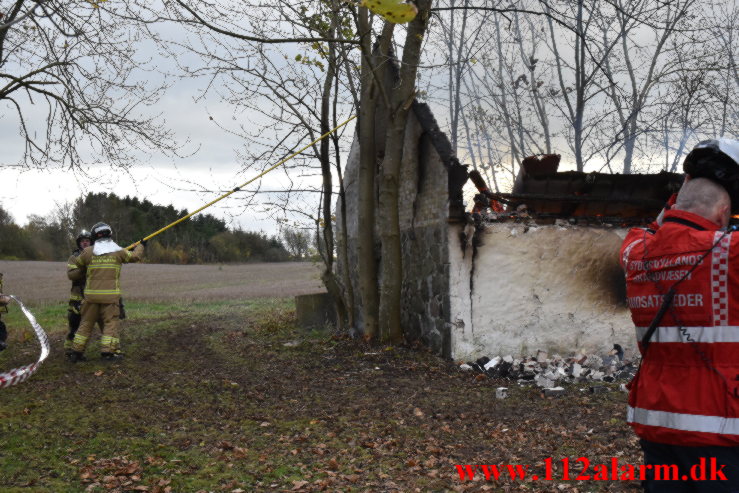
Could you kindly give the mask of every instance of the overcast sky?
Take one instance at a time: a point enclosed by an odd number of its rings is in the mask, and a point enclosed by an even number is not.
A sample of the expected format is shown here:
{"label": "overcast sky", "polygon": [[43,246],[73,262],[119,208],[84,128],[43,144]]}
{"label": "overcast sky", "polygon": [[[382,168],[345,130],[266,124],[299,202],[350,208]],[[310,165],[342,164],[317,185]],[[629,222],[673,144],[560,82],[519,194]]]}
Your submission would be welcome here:
{"label": "overcast sky", "polygon": [[[70,202],[89,192],[112,192],[120,196],[130,195],[148,199],[154,203],[164,205],[172,204],[177,208],[191,211],[216,198],[221,190],[229,190],[253,177],[257,172],[240,173],[235,151],[244,144],[238,138],[220,130],[208,115],[225,117],[226,109],[218,101],[197,103],[193,101],[195,94],[186,85],[172,89],[166,98],[151,109],[167,116],[167,124],[181,141],[190,140],[185,148],[195,152],[192,156],[181,159],[156,154],[129,171],[105,166],[96,166],[86,169],[87,173],[73,173],[67,170],[27,170],[16,168],[3,168],[0,190],[0,205],[12,214],[18,223],[25,223],[30,214],[46,216],[59,203]],[[239,226],[245,229],[275,233],[277,224],[257,207],[245,210],[237,195],[214,206],[208,212],[227,221],[230,226]],[[0,132],[6,157],[11,149],[19,156],[17,129],[9,119],[0,120]],[[272,176],[264,177],[262,187],[279,190],[282,185],[279,172],[275,171]]]}
{"label": "overcast sky", "polygon": [[[229,105],[220,100],[217,81],[208,95],[201,97],[205,81],[169,78],[170,87],[163,98],[146,110],[148,114],[161,114],[161,120],[173,133],[177,141],[185,144],[181,150],[182,158],[155,154],[141,157],[141,162],[129,171],[101,165],[85,168],[85,173],[73,173],[68,170],[45,170],[25,169],[14,166],[21,159],[23,142],[18,130],[18,121],[10,107],[4,104],[0,115],[0,146],[1,150],[0,205],[11,214],[19,224],[25,224],[30,215],[46,216],[59,204],[72,201],[89,192],[112,192],[120,196],[129,195],[147,199],[156,204],[173,205],[178,209],[194,210],[255,176],[257,171],[241,171],[242,165],[236,153],[244,147],[244,140],[218,127],[234,128],[242,124],[247,127],[256,125],[261,117],[256,114],[235,114]],[[279,229],[270,205],[246,203],[246,193],[239,192],[212,207],[207,212],[225,220],[229,226],[275,234]],[[281,170],[276,170],[261,180],[261,190],[283,190],[300,180],[300,173],[293,171],[289,180]],[[162,57],[153,50],[142,47],[141,56],[148,58],[163,72],[177,72],[173,61]],[[174,38],[181,34],[179,26],[168,26],[162,29]],[[256,201],[268,203],[276,198],[276,194],[259,194]],[[255,163],[255,168],[264,169],[275,162]],[[37,111],[38,117],[45,120],[45,112]],[[303,198],[313,194],[302,193]]]}
{"label": "overcast sky", "polygon": [[[253,170],[243,171],[244,162],[239,159],[239,154],[244,155],[245,140],[222,129],[238,130],[239,126],[256,131],[264,121],[259,113],[245,111],[242,104],[237,109],[221,100],[220,94],[227,93],[222,79],[216,79],[205,98],[201,92],[209,81],[169,77],[168,81],[171,85],[162,99],[147,109],[148,114],[161,115],[163,124],[172,131],[177,141],[186,143],[182,149],[183,158],[155,154],[143,157],[133,169],[126,171],[103,165],[85,169],[85,174],[73,174],[67,170],[22,170],[4,165],[19,163],[23,150],[17,122],[9,105],[0,105],[0,178],[0,205],[12,215],[18,223],[24,224],[30,215],[47,216],[56,205],[72,201],[88,192],[113,192],[120,196],[132,195],[162,205],[172,204],[177,208],[191,211],[216,198],[220,191],[230,190],[256,175],[258,169],[263,169],[275,163],[278,158],[253,163]],[[257,203],[245,201],[246,193],[240,192],[206,211],[225,220],[230,226],[276,234],[279,227],[274,217],[276,210],[268,204],[276,199],[275,194],[259,194]],[[443,57],[441,53],[437,58],[432,57],[422,71],[423,87],[437,93],[428,99],[443,130],[449,128],[447,92],[443,90],[446,79]],[[285,190],[291,187],[304,188],[319,181],[318,176],[306,177],[296,170],[291,170],[289,177],[284,170],[276,170],[260,182],[262,190]],[[552,119],[550,124],[554,137],[554,150],[565,155],[560,170],[575,169],[562,123],[557,117],[555,109],[551,107]],[[164,73],[181,73],[172,58],[164,56],[142,41],[139,56]],[[294,209],[316,213],[308,209],[318,206],[318,195],[305,192],[301,197],[291,197],[289,203]],[[295,45],[280,45],[286,57],[275,57],[275,62],[280,68],[292,62],[302,48]],[[186,36],[182,25],[169,24],[158,29],[169,40],[182,40]],[[285,136],[283,132],[264,131],[259,137],[260,142],[272,142]],[[597,156],[588,163],[587,171],[598,171],[603,167]],[[202,64],[191,55],[181,61],[193,68]],[[139,75],[156,84],[158,77],[154,71]],[[27,113],[38,121],[45,121],[45,112]],[[352,136],[355,124],[351,122],[344,132],[347,140]],[[460,159],[470,162],[463,149],[458,152]],[[249,52],[236,50],[237,54],[245,58]],[[503,137],[499,142],[505,147],[508,141]],[[499,175],[498,179],[502,184],[506,178]],[[292,219],[301,219],[298,212]],[[430,77],[435,84],[427,84]]]}

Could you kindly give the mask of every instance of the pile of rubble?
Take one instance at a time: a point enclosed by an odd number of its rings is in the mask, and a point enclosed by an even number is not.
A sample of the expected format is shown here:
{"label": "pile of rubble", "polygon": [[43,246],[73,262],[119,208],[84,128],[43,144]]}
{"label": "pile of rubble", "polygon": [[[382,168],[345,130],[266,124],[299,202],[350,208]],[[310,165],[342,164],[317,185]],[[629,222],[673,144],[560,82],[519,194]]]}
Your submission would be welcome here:
{"label": "pile of rubble", "polygon": [[620,345],[615,344],[613,350],[605,356],[579,354],[566,358],[556,355],[549,357],[547,353],[540,350],[535,357],[520,359],[514,358],[510,355],[502,357],[498,356],[493,358],[483,357],[474,362],[465,363],[459,366],[461,370],[479,373],[492,378],[500,378],[516,381],[521,385],[534,384],[544,389],[558,389],[557,385],[561,383],[575,383],[599,381],[605,382],[630,381],[635,374],[638,366],[638,361],[629,361],[624,359],[624,351]]}

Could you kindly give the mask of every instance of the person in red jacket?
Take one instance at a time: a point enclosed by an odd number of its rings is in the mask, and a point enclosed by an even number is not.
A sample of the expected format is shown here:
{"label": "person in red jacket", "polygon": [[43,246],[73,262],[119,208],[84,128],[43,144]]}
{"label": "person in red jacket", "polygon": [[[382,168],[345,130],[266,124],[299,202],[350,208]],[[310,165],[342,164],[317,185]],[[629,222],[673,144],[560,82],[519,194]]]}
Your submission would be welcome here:
{"label": "person in red jacket", "polygon": [[[679,192],[675,205],[665,212],[658,228],[633,228],[622,244],[620,259],[626,275],[627,298],[642,355],[642,364],[630,387],[627,421],[641,439],[645,463],[650,468],[643,488],[648,492],[739,492],[739,234],[728,228],[732,201],[725,188],[713,180],[701,177],[687,180]],[[739,166],[739,141],[713,142],[717,156],[736,158],[735,164]]]}

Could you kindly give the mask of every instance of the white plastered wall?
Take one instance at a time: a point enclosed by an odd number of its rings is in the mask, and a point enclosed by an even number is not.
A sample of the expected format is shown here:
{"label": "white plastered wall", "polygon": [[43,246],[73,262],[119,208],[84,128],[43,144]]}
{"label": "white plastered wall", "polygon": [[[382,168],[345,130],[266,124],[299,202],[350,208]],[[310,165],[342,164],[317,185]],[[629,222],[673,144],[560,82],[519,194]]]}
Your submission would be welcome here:
{"label": "white plastered wall", "polygon": [[593,352],[607,352],[616,342],[625,347],[633,347],[634,332],[629,313],[622,299],[623,279],[618,262],[618,251],[626,230],[553,225],[530,227],[513,223],[493,223],[482,232],[482,241],[473,260],[471,245],[462,251],[459,226],[449,227],[450,269],[450,309],[452,357],[458,360],[469,360],[484,356],[507,355],[528,356],[540,349],[566,356],[576,351]]}

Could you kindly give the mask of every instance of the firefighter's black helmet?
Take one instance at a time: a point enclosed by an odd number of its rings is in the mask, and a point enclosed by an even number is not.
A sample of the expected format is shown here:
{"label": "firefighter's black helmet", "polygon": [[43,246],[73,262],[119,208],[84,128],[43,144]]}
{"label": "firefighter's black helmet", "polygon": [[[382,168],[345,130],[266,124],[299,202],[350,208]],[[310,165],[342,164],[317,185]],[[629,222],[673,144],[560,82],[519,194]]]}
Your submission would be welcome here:
{"label": "firefighter's black helmet", "polygon": [[76,244],[79,249],[81,240],[86,239],[90,241],[92,241],[92,236],[91,234],[88,230],[84,229],[79,232],[79,233],[76,238]]}
{"label": "firefighter's black helmet", "polygon": [[101,222],[97,222],[92,228],[92,236],[93,242],[102,238],[108,238],[112,237],[112,228],[108,224]]}
{"label": "firefighter's black helmet", "polygon": [[708,178],[722,185],[729,193],[732,203],[732,214],[739,214],[739,141],[725,138],[700,141],[686,158],[683,164],[683,171],[693,178]]}

